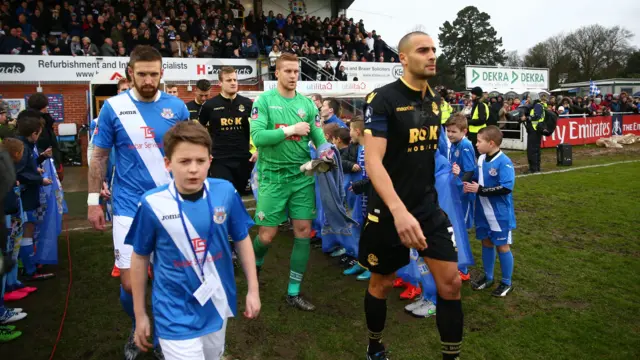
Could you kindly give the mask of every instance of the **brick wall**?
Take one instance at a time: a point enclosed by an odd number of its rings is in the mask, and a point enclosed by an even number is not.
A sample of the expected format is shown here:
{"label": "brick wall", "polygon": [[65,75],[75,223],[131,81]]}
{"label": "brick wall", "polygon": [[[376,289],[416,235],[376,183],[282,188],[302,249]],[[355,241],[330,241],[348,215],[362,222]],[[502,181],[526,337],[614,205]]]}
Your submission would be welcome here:
{"label": "brick wall", "polygon": [[[87,123],[87,118],[88,106],[85,92],[89,90],[89,85],[71,84],[42,84],[43,94],[62,94],[64,102],[64,123],[76,123],[79,127]],[[3,98],[24,98],[25,95],[37,92],[37,84],[21,85],[14,85],[0,84],[0,96]],[[195,91],[189,92],[186,85],[178,85],[179,98],[186,102],[193,100],[195,96]],[[86,165],[86,147],[88,142],[85,136],[81,141],[83,157],[83,165]],[[258,91],[258,85],[253,86],[240,86],[240,91]],[[220,87],[214,86],[212,89],[212,96],[217,95],[220,91]],[[57,133],[57,125],[54,127]]]}

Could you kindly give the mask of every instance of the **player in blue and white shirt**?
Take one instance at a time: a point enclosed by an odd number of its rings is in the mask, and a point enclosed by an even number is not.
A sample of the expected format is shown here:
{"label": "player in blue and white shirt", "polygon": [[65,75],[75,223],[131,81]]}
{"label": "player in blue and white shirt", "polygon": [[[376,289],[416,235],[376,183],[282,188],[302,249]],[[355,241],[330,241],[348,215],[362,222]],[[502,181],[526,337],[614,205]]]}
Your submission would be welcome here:
{"label": "player in blue and white shirt", "polygon": [[464,182],[464,191],[468,193],[477,193],[475,220],[477,239],[482,241],[482,260],[485,273],[471,285],[474,290],[486,289],[492,286],[495,261],[495,247],[497,248],[502,272],[502,279],[500,284],[492,294],[498,297],[505,297],[513,288],[511,281],[514,265],[513,256],[509,248],[512,243],[512,230],[516,228],[516,222],[512,194],[515,183],[515,175],[513,163],[499,148],[502,141],[502,132],[495,126],[489,126],[478,131],[477,148],[480,154],[475,178],[477,182]]}
{"label": "player in blue and white shirt", "polygon": [[[106,220],[111,222],[113,214],[113,203],[111,199],[111,194],[113,183],[113,178],[115,174],[115,149],[112,148],[107,169],[106,176],[101,192],[101,196],[106,206]],[[91,121],[89,135],[90,133],[90,139],[87,151],[87,156],[88,162],[90,165],[94,146],[93,140],[95,135],[98,131],[98,118]],[[117,84],[117,95],[130,89],[129,81],[125,78],[120,78]],[[111,274],[112,277],[120,277],[120,272],[115,262]]]}
{"label": "player in blue and white shirt", "polygon": [[[472,144],[466,137],[468,126],[466,117],[462,113],[458,113],[451,116],[444,125],[450,145],[448,156],[449,163],[452,165],[452,173],[456,176],[455,180],[459,192],[462,211],[467,230],[473,227],[475,194],[463,192],[463,183],[471,181],[474,175],[476,168],[476,164],[475,151]],[[470,277],[467,266],[458,266],[462,281],[469,281]]]}
{"label": "player in blue and white shirt", "polygon": [[[133,85],[132,89],[106,100],[98,119],[98,132],[93,137],[94,149],[89,170],[88,219],[96,230],[105,230],[105,219],[103,210],[99,203],[100,192],[106,175],[110,150],[115,146],[115,175],[112,194],[113,202],[113,235],[116,264],[121,273],[120,301],[126,313],[134,320],[133,304],[129,274],[132,247],[123,243],[135,215],[140,197],[147,191],[168,183],[172,179],[164,166],[164,151],[162,141],[165,132],[177,122],[189,120],[189,114],[185,104],[179,99],[158,90],[163,71],[161,54],[154,48],[149,46],[138,46],[131,54],[128,71]],[[133,329],[129,341],[125,347],[125,359],[134,359],[140,352],[133,342]]]}
{"label": "player in blue and white shirt", "polygon": [[232,183],[222,179],[206,179],[211,161],[211,139],[206,129],[198,123],[187,122],[176,125],[165,134],[166,163],[174,178],[172,182],[147,192],[143,196],[125,242],[134,248],[131,271],[137,328],[135,334],[136,345],[144,351],[152,345],[148,343],[151,327],[146,311],[147,266],[152,252],[154,257],[154,273],[152,305],[155,324],[154,330],[160,342],[166,360],[219,360],[223,353],[227,319],[236,315],[236,289],[231,251],[228,242],[229,236],[233,241],[246,275],[249,290],[246,299],[245,317],[255,318],[260,310],[257,275],[253,246],[248,231],[253,223]]}

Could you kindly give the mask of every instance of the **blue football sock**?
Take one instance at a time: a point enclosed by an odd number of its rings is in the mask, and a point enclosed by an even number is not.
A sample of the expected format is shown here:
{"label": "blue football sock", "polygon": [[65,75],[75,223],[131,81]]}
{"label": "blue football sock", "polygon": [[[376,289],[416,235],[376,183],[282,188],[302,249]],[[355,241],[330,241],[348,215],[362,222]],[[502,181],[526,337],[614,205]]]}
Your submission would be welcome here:
{"label": "blue football sock", "polygon": [[514,259],[511,251],[501,253],[503,252],[498,252],[502,274],[502,283],[507,285],[511,285],[511,280],[513,272],[514,266]]}
{"label": "blue football sock", "polygon": [[24,267],[26,274],[30,276],[36,272],[36,267],[33,261],[34,253],[33,240],[31,239],[23,238],[23,243],[26,239],[27,245],[21,245],[19,252],[19,257]]}
{"label": "blue football sock", "polygon": [[133,324],[134,329],[135,327],[135,318],[133,300],[132,294],[129,293],[124,290],[122,286],[120,288],[120,301],[123,308],[126,314],[129,315],[132,320]]}
{"label": "blue football sock", "polygon": [[493,278],[495,262],[495,247],[488,247],[482,246],[482,256],[483,266],[487,280],[491,281]]}

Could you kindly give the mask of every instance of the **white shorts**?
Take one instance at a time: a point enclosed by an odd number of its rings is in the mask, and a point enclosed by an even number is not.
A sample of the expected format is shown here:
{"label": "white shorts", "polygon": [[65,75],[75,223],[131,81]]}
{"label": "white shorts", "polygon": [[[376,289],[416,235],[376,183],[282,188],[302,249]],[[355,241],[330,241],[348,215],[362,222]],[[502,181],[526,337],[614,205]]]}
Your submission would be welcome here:
{"label": "white shorts", "polygon": [[184,340],[165,340],[159,337],[159,342],[166,360],[220,360],[224,353],[225,343],[225,337],[227,322],[225,319],[222,327],[219,331],[202,336],[197,338]]}
{"label": "white shorts", "polygon": [[112,225],[113,227],[113,236],[115,260],[115,265],[120,269],[130,269],[131,263],[131,259],[133,251],[133,246],[125,244],[125,240],[133,221],[133,217],[121,216],[114,216]]}

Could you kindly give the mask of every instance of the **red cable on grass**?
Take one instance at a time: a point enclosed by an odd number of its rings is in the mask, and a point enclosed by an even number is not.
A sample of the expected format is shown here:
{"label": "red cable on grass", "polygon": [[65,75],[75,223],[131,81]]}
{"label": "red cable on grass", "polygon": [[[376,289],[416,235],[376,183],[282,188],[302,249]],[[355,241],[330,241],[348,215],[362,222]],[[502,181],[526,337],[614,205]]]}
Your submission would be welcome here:
{"label": "red cable on grass", "polygon": [[64,221],[64,227],[66,235],[67,249],[68,258],[69,274],[69,282],[66,297],[65,305],[64,310],[59,329],[58,334],[51,353],[49,360],[53,359],[58,344],[61,337],[64,324],[66,318],[69,301],[71,288],[72,284],[72,264],[70,250],[70,238],[68,228],[66,221]]}

